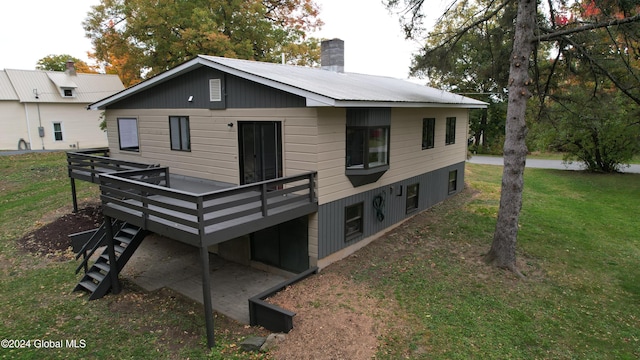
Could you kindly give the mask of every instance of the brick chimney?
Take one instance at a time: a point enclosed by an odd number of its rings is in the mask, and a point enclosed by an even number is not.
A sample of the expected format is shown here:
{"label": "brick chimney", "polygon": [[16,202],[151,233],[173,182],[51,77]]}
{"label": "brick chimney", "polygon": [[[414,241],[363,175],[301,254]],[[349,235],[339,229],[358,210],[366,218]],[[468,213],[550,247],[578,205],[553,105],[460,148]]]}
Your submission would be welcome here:
{"label": "brick chimney", "polygon": [[333,72],[344,73],[344,41],[340,39],[335,38],[330,40],[325,40],[321,42],[321,68],[324,70],[335,71]]}
{"label": "brick chimney", "polygon": [[66,71],[65,71],[67,75],[75,76],[77,75],[75,67],[75,64],[73,60],[69,59],[66,63]]}

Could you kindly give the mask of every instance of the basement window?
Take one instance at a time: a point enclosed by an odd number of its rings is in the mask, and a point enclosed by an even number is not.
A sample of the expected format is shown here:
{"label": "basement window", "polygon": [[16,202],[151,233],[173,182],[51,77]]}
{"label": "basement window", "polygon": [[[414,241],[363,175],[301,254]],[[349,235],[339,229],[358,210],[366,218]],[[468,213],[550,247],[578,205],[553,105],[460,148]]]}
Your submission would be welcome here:
{"label": "basement window", "polygon": [[448,187],[448,194],[456,193],[457,189],[457,170],[454,170],[449,172]]}
{"label": "basement window", "polygon": [[363,234],[363,203],[359,203],[345,207],[345,242],[349,241]]}
{"label": "basement window", "polygon": [[406,192],[406,215],[417,210],[419,206],[419,201],[418,203],[419,195],[419,185],[418,183],[409,185],[408,184]]}

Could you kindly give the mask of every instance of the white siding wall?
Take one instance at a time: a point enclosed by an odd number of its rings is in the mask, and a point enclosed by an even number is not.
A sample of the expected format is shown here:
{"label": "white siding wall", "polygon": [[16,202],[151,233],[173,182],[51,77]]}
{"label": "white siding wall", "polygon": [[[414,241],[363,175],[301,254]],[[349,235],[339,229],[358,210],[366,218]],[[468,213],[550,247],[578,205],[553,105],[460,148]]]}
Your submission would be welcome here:
{"label": "white siding wall", "polygon": [[[21,103],[15,101],[1,103],[0,116],[0,123],[4,127],[0,139],[0,149],[7,149],[16,150],[20,137],[29,142],[29,134],[31,139],[31,148],[35,150],[64,150],[83,149],[99,147],[104,147],[108,145],[106,133],[99,128],[100,118],[100,111],[88,111],[85,104],[72,104],[42,103],[38,105],[34,103]],[[57,142],[54,137],[53,123],[61,123],[63,140]],[[38,126],[44,127],[45,138],[39,138]]]}
{"label": "white siding wall", "polygon": [[24,107],[16,100],[12,101],[0,101],[0,125],[2,129],[0,132],[0,150],[18,150],[18,143],[21,138],[28,142],[29,142],[29,137],[26,124]]}
{"label": "white siding wall", "polygon": [[[323,204],[408,178],[429,172],[442,167],[462,162],[466,160],[468,125],[468,109],[439,109],[425,108],[419,109],[407,108],[405,109],[393,109],[391,114],[390,143],[390,168],[377,182],[354,188],[345,174],[346,111],[342,109],[322,109],[318,111],[318,150],[319,204]],[[436,118],[435,135],[435,145],[433,149],[422,150],[422,118]],[[456,117],[456,144],[445,145],[445,133],[446,117]]]}

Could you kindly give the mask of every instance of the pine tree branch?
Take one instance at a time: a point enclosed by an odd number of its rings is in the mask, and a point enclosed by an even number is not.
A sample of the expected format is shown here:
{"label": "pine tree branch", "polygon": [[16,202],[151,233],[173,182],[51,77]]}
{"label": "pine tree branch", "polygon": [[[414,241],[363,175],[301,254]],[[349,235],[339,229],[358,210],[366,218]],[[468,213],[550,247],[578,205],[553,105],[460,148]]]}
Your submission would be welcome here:
{"label": "pine tree branch", "polygon": [[604,22],[590,24],[570,29],[559,31],[554,32],[550,29],[543,28],[539,28],[541,31],[547,33],[542,35],[538,35],[533,41],[539,42],[544,41],[551,41],[558,40],[564,38],[568,35],[581,32],[602,28],[613,26],[626,24],[635,22],[640,21],[640,14],[634,16],[621,19],[616,19]]}
{"label": "pine tree branch", "polygon": [[562,37],[565,41],[579,51],[581,55],[585,57],[589,62],[591,64],[597,68],[610,80],[611,80],[616,87],[637,104],[640,105],[640,97],[636,96],[630,92],[627,88],[623,86],[613,74],[604,66],[591,56],[587,50],[581,45],[575,42],[568,37]]}

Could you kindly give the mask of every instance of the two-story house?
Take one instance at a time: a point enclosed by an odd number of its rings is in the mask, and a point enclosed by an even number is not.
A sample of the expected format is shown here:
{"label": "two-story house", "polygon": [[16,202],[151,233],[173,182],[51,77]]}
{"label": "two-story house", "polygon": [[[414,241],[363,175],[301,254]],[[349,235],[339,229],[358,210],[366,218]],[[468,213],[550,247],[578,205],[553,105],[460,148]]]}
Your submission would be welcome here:
{"label": "two-story house", "polygon": [[100,129],[101,113],[85,111],[89,104],[125,89],[117,75],[76,73],[74,63],[70,61],[65,72],[58,71],[20,70],[8,69],[0,71],[0,124],[2,128],[0,135],[0,150],[32,149],[37,150],[60,150],[83,149],[107,146],[107,137],[104,131]]}
{"label": "two-story house", "polygon": [[393,78],[344,72],[344,42],[336,39],[323,42],[322,69],[224,58],[201,55],[155,77],[91,104],[90,109],[105,111],[110,157],[131,163],[158,164],[169,169],[171,174],[210,181],[222,189],[198,196],[145,184],[137,171],[100,175],[105,215],[132,223],[139,227],[200,247],[203,260],[205,311],[211,306],[205,302],[208,292],[208,250],[245,264],[263,264],[296,273],[313,266],[322,267],[347,256],[406,219],[460,191],[463,187],[467,147],[469,110],[487,106],[483,102],[444,91]]}

